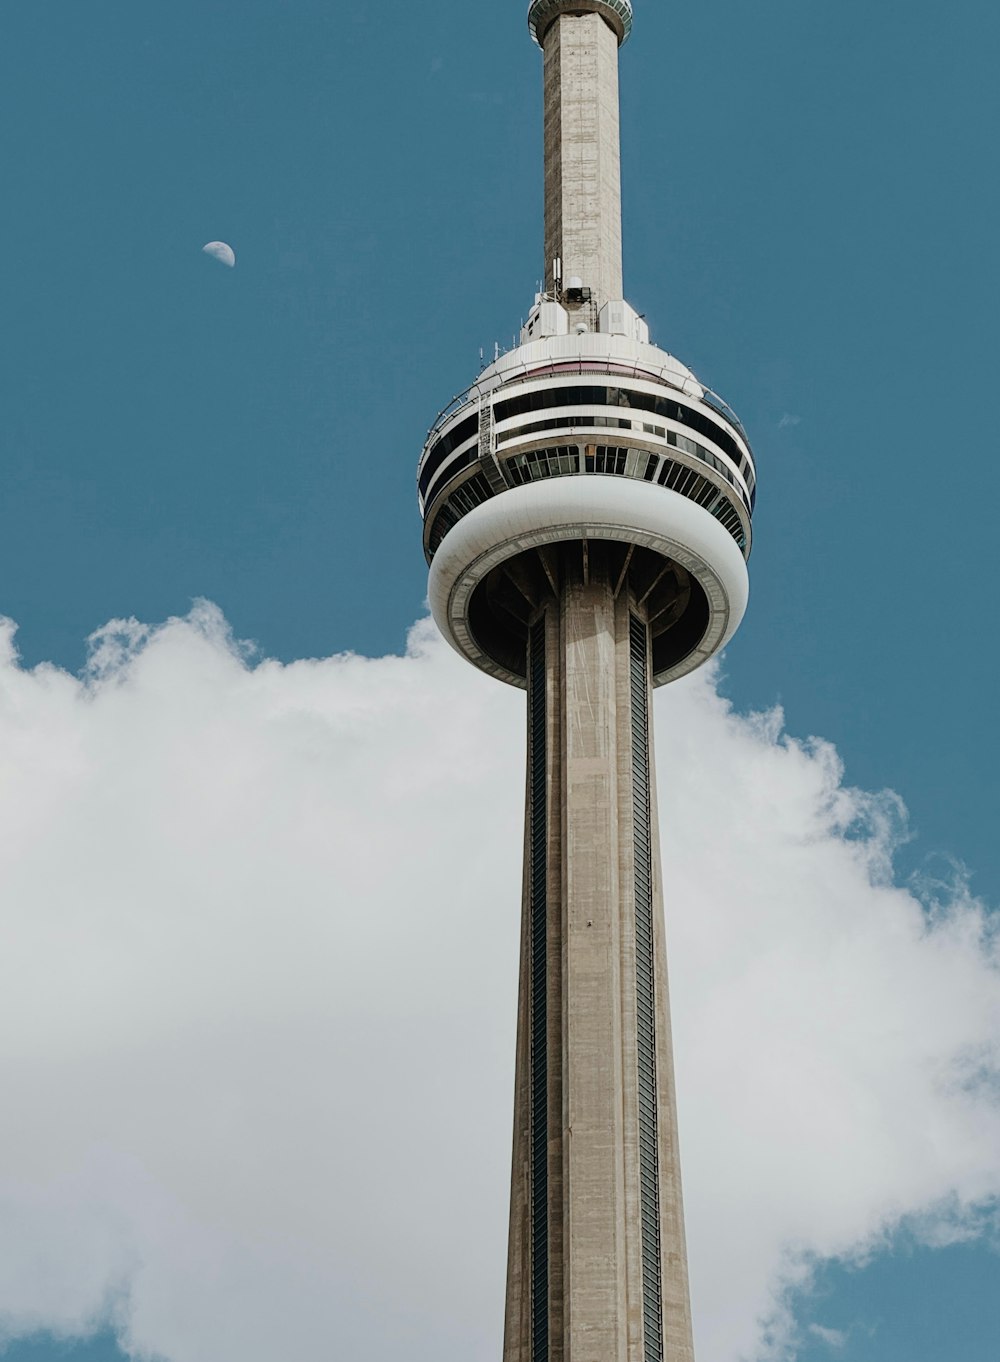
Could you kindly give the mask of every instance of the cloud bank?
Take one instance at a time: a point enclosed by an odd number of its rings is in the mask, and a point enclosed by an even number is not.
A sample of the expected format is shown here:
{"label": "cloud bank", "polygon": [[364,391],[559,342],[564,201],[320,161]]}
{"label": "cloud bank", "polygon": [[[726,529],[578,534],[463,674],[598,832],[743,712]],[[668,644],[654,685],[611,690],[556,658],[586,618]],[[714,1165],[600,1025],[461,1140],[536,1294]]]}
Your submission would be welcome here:
{"label": "cloud bank", "polygon": [[[96,634],[86,675],[19,667],[8,624],[0,645],[0,1049],[6,1117],[0,1128],[0,1340],[43,1327],[73,1335],[110,1319],[130,1353],[178,1362],[272,1362],[276,1356],[434,1357],[441,1362],[493,1362],[501,1336],[520,876],[523,697],[475,674],[419,623],[404,657],[254,663],[210,605],[156,629],[118,621]],[[797,1327],[788,1298],[820,1258],[866,1254],[904,1223],[930,1240],[972,1233],[1000,1193],[1000,962],[991,917],[958,886],[939,886],[930,904],[893,882],[891,856],[906,817],[897,799],[847,789],[833,748],[788,740],[778,715],[736,715],[707,671],[657,693],[657,741],[687,1211],[699,1353],[718,1362],[786,1358]]]}

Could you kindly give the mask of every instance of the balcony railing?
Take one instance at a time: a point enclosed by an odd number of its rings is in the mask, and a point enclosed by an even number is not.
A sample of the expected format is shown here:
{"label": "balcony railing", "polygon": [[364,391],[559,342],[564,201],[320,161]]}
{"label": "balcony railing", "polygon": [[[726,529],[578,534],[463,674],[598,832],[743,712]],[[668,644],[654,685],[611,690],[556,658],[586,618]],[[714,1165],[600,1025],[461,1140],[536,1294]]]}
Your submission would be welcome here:
{"label": "balcony railing", "polygon": [[485,386],[477,381],[455,396],[438,414],[425,439],[423,453],[427,450],[452,418],[473,402],[496,392],[497,388],[556,372],[561,376],[566,374],[607,373],[660,383],[690,398],[703,401],[737,431],[749,448],[749,438],[741,422],[727,402],[716,393],[694,380],[699,390],[697,396],[687,386],[693,380],[680,378],[676,371],[665,366],[655,369],[637,364],[630,365],[597,357],[581,357],[575,360],[555,360],[549,364],[523,365],[513,371],[515,376]]}

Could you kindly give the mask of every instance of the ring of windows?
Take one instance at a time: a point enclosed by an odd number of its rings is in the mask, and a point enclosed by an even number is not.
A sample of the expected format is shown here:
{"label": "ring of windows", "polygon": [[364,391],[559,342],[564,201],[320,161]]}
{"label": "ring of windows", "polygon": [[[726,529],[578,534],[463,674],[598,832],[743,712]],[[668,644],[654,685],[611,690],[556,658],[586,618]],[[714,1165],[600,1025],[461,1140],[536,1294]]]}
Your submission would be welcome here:
{"label": "ring of windows", "polygon": [[[745,555],[748,551],[747,524],[728,492],[713,479],[688,463],[641,448],[589,443],[584,445],[562,444],[517,452],[502,460],[500,467],[508,487],[560,476],[587,474],[623,476],[655,483],[694,501],[718,519]],[[503,492],[496,490],[483,471],[477,469],[439,501],[430,518],[426,540],[428,555],[431,559],[448,531],[477,506]]]}
{"label": "ring of windows", "polygon": [[[499,425],[515,417],[541,410],[578,405],[622,409],[655,416],[706,437],[726,455],[745,482],[746,493],[724,461],[689,436],[653,422],[619,415],[569,414],[544,418],[497,432],[498,445],[542,431],[580,427],[630,429],[661,438],[716,468],[735,487],[751,513],[755,504],[756,476],[753,461],[720,423],[674,398],[620,385],[574,384],[537,388],[495,401],[491,411],[492,423]],[[478,407],[448,428],[425,452],[418,469],[418,490],[424,504],[429,503],[441,486],[478,458],[480,421]],[[456,457],[452,457],[465,443],[469,446]]]}

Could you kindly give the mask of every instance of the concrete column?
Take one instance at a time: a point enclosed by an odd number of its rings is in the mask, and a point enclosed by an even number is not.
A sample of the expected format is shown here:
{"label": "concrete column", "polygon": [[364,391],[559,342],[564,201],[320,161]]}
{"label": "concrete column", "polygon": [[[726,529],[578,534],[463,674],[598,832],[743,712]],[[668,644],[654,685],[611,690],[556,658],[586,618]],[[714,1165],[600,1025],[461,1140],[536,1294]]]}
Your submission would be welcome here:
{"label": "concrete column", "polygon": [[[648,770],[652,844],[645,841],[635,805],[634,737],[639,712],[641,771],[645,768],[649,690],[648,657],[641,657],[637,684],[634,620],[639,610],[626,582],[615,596],[619,574],[601,545],[572,545],[561,554],[558,594],[541,608],[529,635],[529,745],[524,920],[518,1029],[514,1151],[504,1362],[693,1362],[683,1225],[652,770]],[[656,1019],[654,1199],[640,1174],[642,1098],[638,1037],[637,876],[652,873],[653,1005]],[[633,705],[635,685],[642,685],[646,703]],[[531,667],[544,648],[544,669]],[[536,933],[544,911],[544,939]],[[650,1342],[662,1335],[662,1352]]]}
{"label": "concrete column", "polygon": [[571,577],[564,585],[561,609],[564,730],[562,747],[564,968],[563,1041],[565,1311],[566,1358],[576,1362],[628,1362],[626,1255],[626,1181],[623,1121],[623,1054],[620,950],[624,908],[619,877],[619,817],[623,794],[618,753],[623,735],[616,690],[616,639],[614,590],[602,556],[591,564],[588,582]]}
{"label": "concrete column", "polygon": [[618,73],[618,36],[598,12],[560,15],[548,26],[543,39],[544,62],[545,260],[546,289],[554,290],[553,260],[561,257],[563,284],[574,275],[590,288],[599,309],[604,302],[623,298]]}

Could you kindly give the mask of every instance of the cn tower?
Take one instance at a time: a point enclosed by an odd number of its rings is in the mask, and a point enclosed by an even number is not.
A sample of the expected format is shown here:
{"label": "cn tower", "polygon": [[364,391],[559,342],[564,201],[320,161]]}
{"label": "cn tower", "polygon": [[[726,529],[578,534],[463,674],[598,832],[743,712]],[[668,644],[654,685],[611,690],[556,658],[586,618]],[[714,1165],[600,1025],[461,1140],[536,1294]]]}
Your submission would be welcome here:
{"label": "cn tower", "polygon": [[433,616],[448,642],[480,670],[527,692],[527,770],[522,922],[504,1362],[693,1362],[693,1348],[681,1187],[651,727],[651,689],[687,674],[717,653],[735,633],[747,604],[755,467],[746,435],[731,409],[670,354],[650,343],[646,322],[623,297],[618,84],[619,50],[633,30],[632,0],[533,0],[528,13],[529,32],[544,54],[544,280],[515,348],[501,355],[437,418],[422,452],[417,477]]}

